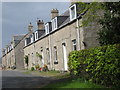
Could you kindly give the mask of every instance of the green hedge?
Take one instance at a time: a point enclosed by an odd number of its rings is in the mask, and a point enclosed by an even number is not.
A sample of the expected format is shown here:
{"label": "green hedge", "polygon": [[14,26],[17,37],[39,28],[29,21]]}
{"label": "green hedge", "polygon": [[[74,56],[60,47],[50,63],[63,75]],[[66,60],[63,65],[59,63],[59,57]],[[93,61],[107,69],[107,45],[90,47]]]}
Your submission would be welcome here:
{"label": "green hedge", "polygon": [[116,44],[114,45],[110,45],[97,47],[86,50],[74,51],[73,51],[70,53],[68,59],[69,57],[68,66],[69,64],[69,69],[71,73],[72,76],[78,76],[86,79],[93,82],[104,85],[108,86],[109,84],[109,86],[113,85],[118,86],[120,85],[120,44]]}

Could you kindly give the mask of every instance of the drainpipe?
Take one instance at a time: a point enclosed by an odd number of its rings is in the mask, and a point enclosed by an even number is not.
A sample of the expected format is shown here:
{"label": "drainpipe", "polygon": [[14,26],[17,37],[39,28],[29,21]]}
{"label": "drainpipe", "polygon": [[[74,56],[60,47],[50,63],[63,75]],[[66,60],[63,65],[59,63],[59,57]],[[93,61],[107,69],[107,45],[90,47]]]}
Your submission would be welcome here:
{"label": "drainpipe", "polygon": [[50,64],[51,70],[53,67],[52,63],[53,65],[52,60],[52,53],[51,42],[50,33],[48,37],[49,37],[49,50],[50,60]]}
{"label": "drainpipe", "polygon": [[77,32],[78,44],[78,50],[81,50],[80,39],[80,33],[79,24],[79,20],[77,18],[77,24],[76,22],[77,26],[76,24],[77,28]]}

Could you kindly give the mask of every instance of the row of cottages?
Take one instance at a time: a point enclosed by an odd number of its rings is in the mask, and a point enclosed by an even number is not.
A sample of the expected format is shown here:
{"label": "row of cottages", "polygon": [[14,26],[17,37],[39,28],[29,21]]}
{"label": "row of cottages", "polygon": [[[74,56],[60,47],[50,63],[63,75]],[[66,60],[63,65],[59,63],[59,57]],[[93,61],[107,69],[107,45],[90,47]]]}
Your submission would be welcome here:
{"label": "row of cottages", "polygon": [[[39,64],[41,68],[42,67],[45,65],[47,65],[50,71],[51,70],[58,70],[67,71],[68,69],[68,64],[67,66],[68,60],[68,56],[70,52],[74,50],[78,50],[85,49],[97,46],[99,45],[98,41],[96,40],[98,27],[96,23],[92,23],[92,26],[86,27],[79,27],[82,23],[83,17],[84,19],[84,14],[79,14],[78,12],[80,9],[77,3],[72,5],[71,5],[67,11],[60,15],[59,16],[59,12],[57,9],[53,9],[51,12],[51,21],[44,24],[45,23],[41,20],[38,20],[37,24],[38,26],[38,30],[37,30],[30,35],[30,36],[25,39],[24,53],[24,57],[27,56],[28,58],[28,67],[24,61],[24,67],[30,69],[36,65]],[[38,52],[42,57],[41,59],[37,56]],[[33,26],[30,23],[31,28],[31,30]]]}
{"label": "row of cottages", "polygon": [[14,67],[16,67],[18,69],[24,69],[24,60],[23,62],[24,58],[24,54],[23,47],[25,46],[24,42],[26,37],[28,37],[31,33],[32,35],[33,31],[29,31],[26,35],[17,35],[13,36],[11,41],[10,44],[9,44],[3,49],[2,50],[2,65],[4,68],[5,69],[10,69]]}

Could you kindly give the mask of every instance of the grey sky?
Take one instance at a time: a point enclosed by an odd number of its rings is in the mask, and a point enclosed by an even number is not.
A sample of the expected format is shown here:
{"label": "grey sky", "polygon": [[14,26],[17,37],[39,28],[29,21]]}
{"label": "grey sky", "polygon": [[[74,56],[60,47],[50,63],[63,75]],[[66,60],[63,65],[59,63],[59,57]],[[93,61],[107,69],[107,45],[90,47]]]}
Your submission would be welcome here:
{"label": "grey sky", "polygon": [[9,44],[11,40],[13,35],[19,34],[23,34],[27,33],[27,27],[30,21],[34,26],[34,30],[38,29],[37,28],[36,23],[37,18],[42,19],[40,20],[44,20],[44,22],[46,22],[50,21],[50,13],[51,9],[56,8],[59,10],[60,14],[66,11],[68,8],[70,4],[71,3],[65,2],[3,2],[2,5],[2,46],[4,49],[5,45]]}

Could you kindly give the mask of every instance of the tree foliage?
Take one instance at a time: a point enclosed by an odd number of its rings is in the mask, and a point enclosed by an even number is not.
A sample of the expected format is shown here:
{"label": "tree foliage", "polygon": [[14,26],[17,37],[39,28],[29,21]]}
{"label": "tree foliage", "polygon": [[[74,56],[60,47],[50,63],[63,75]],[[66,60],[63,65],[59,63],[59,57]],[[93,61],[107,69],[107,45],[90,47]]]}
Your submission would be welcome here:
{"label": "tree foliage", "polygon": [[92,24],[91,22],[95,21],[98,22],[99,20],[102,16],[101,17],[101,12],[104,8],[101,2],[94,2],[88,3],[82,2],[78,2],[78,4],[79,8],[80,8],[78,12],[84,19],[82,21],[82,25],[79,26],[81,27],[85,27],[89,25],[93,25]]}
{"label": "tree foliage", "polygon": [[104,2],[105,11],[104,16],[101,20],[100,18],[100,23],[102,26],[102,27],[98,34],[99,36],[99,41],[101,45],[113,44],[120,43],[120,11],[119,6],[120,8],[120,2],[110,2],[108,3],[107,1],[105,4]]}
{"label": "tree foliage", "polygon": [[116,86],[120,86],[120,79],[119,81],[120,77],[120,44],[116,44],[112,45],[101,46],[93,48],[87,50],[73,51],[69,54],[69,60],[68,62],[69,68],[71,75],[75,76],[79,77],[78,76],[93,82],[104,85],[109,86],[113,85]]}
{"label": "tree foliage", "polygon": [[96,22],[102,26],[98,33],[98,37],[99,35],[98,39],[100,44],[103,45],[111,44],[120,43],[120,27],[119,29],[120,25],[120,11],[119,6],[120,8],[120,2],[93,2],[89,3],[79,2],[79,6],[80,10],[79,12],[83,18],[82,23],[83,24],[79,26],[81,27],[88,26],[92,25],[92,22]]}

